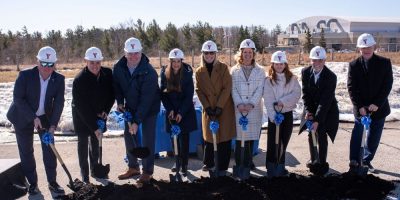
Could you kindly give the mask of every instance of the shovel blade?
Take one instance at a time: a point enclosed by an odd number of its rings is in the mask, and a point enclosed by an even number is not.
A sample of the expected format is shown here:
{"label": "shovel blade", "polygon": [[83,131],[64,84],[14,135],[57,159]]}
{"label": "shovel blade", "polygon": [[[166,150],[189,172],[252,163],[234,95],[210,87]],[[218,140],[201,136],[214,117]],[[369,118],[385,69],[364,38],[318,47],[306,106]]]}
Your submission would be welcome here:
{"label": "shovel blade", "polygon": [[100,164],[96,164],[94,167],[93,171],[95,176],[95,177],[100,178],[107,178],[110,171],[110,165],[108,164],[104,165]]}
{"label": "shovel blade", "polygon": [[131,153],[138,158],[142,158],[141,159],[148,157],[150,154],[150,150],[148,148],[144,147],[135,147],[137,148],[132,148],[129,152]]}
{"label": "shovel blade", "polygon": [[275,177],[279,177],[287,175],[287,171],[285,169],[284,164],[280,164],[272,163],[268,162],[270,163],[267,163],[267,177],[270,178]]}
{"label": "shovel blade", "polygon": [[249,178],[250,176],[250,168],[241,166],[234,166],[233,169],[233,176],[240,179],[241,180],[245,180]]}
{"label": "shovel blade", "polygon": [[170,182],[183,182],[183,181],[182,177],[180,173],[176,173],[175,175],[171,174],[169,174],[170,180]]}
{"label": "shovel blade", "polygon": [[209,176],[212,178],[217,178],[219,176],[219,172],[215,169],[211,169],[210,171],[209,169]]}

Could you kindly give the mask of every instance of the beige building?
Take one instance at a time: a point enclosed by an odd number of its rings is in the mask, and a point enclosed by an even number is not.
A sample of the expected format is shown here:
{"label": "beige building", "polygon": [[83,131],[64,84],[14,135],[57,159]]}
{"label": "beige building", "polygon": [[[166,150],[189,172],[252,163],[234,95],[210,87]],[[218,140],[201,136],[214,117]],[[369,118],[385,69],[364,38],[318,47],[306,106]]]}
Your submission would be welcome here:
{"label": "beige building", "polygon": [[285,46],[301,46],[305,43],[306,35],[306,30],[309,29],[312,36],[312,42],[314,45],[318,45],[320,40],[321,30],[324,29],[326,42],[328,49],[342,50],[346,49],[350,50],[354,50],[355,48],[358,36],[364,33],[370,33],[375,37],[379,50],[390,51],[400,51],[400,19],[386,18],[359,18],[345,17],[323,16],[314,16],[305,18],[291,24],[287,27],[285,31],[278,35],[278,46],[284,47]]}

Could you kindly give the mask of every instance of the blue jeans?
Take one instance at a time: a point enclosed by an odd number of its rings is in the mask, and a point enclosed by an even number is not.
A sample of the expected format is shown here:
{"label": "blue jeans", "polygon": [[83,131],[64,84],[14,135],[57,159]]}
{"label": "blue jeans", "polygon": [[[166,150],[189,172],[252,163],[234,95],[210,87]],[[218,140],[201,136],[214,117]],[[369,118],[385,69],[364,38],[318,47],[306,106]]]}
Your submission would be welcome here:
{"label": "blue jeans", "polygon": [[[372,120],[371,124],[370,125],[370,129],[369,134],[366,135],[366,146],[364,147],[364,151],[363,162],[366,163],[370,163],[374,157],[375,154],[377,150],[381,137],[384,125],[385,119],[386,118],[384,118],[376,120]],[[361,119],[356,119],[355,122],[350,142],[350,160],[354,160],[359,161],[360,150],[363,131],[364,131],[364,128],[360,120]]]}
{"label": "blue jeans", "polygon": [[156,115],[150,116],[143,120],[141,130],[141,143],[138,139],[138,135],[133,136],[129,133],[129,129],[127,123],[125,123],[124,139],[125,141],[126,150],[128,161],[128,168],[139,168],[138,159],[133,154],[129,152],[133,147],[134,149],[133,137],[136,137],[136,141],[138,141],[138,145],[141,144],[141,146],[149,148],[150,152],[149,156],[143,159],[142,162],[143,168],[143,172],[149,175],[152,175],[154,171],[154,163],[155,141],[156,127],[157,113]]}

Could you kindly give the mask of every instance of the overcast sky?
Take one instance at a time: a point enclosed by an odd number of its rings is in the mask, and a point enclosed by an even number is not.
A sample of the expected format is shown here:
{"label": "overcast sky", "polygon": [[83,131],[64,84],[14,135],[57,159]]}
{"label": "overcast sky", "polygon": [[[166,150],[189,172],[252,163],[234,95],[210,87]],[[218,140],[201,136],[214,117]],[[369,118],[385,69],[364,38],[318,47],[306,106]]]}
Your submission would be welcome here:
{"label": "overcast sky", "polygon": [[94,26],[100,28],[106,28],[130,21],[135,21],[139,18],[147,24],[154,18],[164,30],[167,23],[171,22],[179,27],[186,23],[194,24],[198,21],[208,22],[213,26],[250,25],[262,25],[270,30],[279,24],[285,29],[289,24],[310,16],[317,16],[321,15],[378,18],[395,18],[400,19],[400,0],[365,0],[361,1],[341,0],[308,0],[304,1],[292,0],[281,0],[277,1],[265,0],[242,0],[238,1],[230,0],[199,0],[195,1],[185,0],[144,0],[138,1],[130,0],[67,0],[63,1],[37,0],[9,0],[1,2],[0,21],[0,29],[3,33],[9,30],[14,32],[21,29],[25,25],[30,33],[37,31],[44,33],[51,30],[61,30],[64,34],[66,29],[75,29],[76,25],[81,25],[85,28],[90,28]]}

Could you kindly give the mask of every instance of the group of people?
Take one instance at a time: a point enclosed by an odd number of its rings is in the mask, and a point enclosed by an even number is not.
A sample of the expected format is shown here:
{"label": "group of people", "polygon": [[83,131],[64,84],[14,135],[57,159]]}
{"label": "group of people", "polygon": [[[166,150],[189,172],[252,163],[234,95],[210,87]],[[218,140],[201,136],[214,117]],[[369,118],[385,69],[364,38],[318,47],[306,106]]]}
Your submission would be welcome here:
{"label": "group of people", "polygon": [[[198,129],[193,97],[195,91],[202,105],[202,131],[204,142],[203,170],[209,170],[216,167],[221,175],[226,175],[230,160],[234,140],[236,164],[251,168],[254,142],[260,138],[264,106],[267,110],[268,116],[267,150],[266,161],[267,173],[273,173],[275,164],[283,166],[282,176],[289,172],[285,169],[285,154],[293,129],[293,112],[299,99],[303,99],[305,109],[301,118],[300,131],[309,130],[310,159],[306,164],[310,169],[317,164],[322,166],[321,174],[328,173],[329,165],[327,161],[328,137],[334,141],[339,126],[339,112],[335,93],[337,77],[325,64],[326,52],[324,48],[317,46],[310,51],[311,65],[302,69],[301,75],[302,87],[295,75],[291,72],[285,52],[279,51],[272,54],[271,65],[266,74],[264,68],[256,62],[256,48],[254,42],[248,38],[242,41],[235,57],[236,65],[230,67],[219,61],[217,45],[212,41],[206,41],[201,47],[201,61],[195,72],[191,66],[184,62],[184,52],[176,48],[169,53],[169,65],[161,69],[159,86],[157,73],[144,53],[140,41],[133,37],[126,40],[124,47],[125,54],[117,61],[112,70],[101,65],[103,58],[101,50],[95,47],[88,48],[84,57],[86,65],[74,79],[72,91],[72,112],[74,128],[78,138],[78,157],[83,182],[89,183],[89,174],[94,177],[93,168],[98,163],[99,153],[98,149],[104,128],[99,127],[98,120],[106,120],[116,99],[117,110],[130,117],[125,117],[124,139],[128,163],[128,169],[117,176],[120,180],[139,175],[138,183],[148,183],[154,172],[154,165],[156,121],[161,101],[166,110],[167,132],[173,134],[172,125],[179,125],[178,150],[181,167],[174,166],[171,170],[187,173],[190,132]],[[55,49],[47,46],[40,49],[37,56],[37,66],[20,72],[15,83],[14,98],[7,115],[8,119],[14,125],[22,169],[30,185],[28,192],[33,195],[38,192],[38,185],[35,160],[33,152],[33,130],[45,129],[50,133],[54,134],[64,106],[64,76],[55,71],[57,58]],[[355,122],[350,143],[350,168],[361,165],[367,165],[373,171],[371,163],[377,149],[386,117],[390,112],[388,98],[393,82],[391,60],[374,54],[375,42],[371,34],[363,34],[358,38],[357,47],[362,55],[350,63],[347,86],[354,109]],[[56,158],[49,146],[42,142],[43,159],[50,191],[57,193],[65,192],[56,182]],[[371,115],[370,133],[367,137],[366,150],[361,164],[359,157],[363,128],[360,117]],[[137,156],[130,149],[137,147],[137,131],[142,131],[141,145],[149,149],[149,156],[142,159],[142,171],[139,165]],[[316,141],[318,145],[318,164],[312,150],[315,146],[312,134],[316,134]],[[218,160],[215,163],[213,142],[216,142]],[[244,158],[239,152],[244,146]],[[213,129],[217,121],[218,127]],[[193,79],[193,72],[195,77],[195,85]],[[40,138],[44,132],[39,132]]]}

